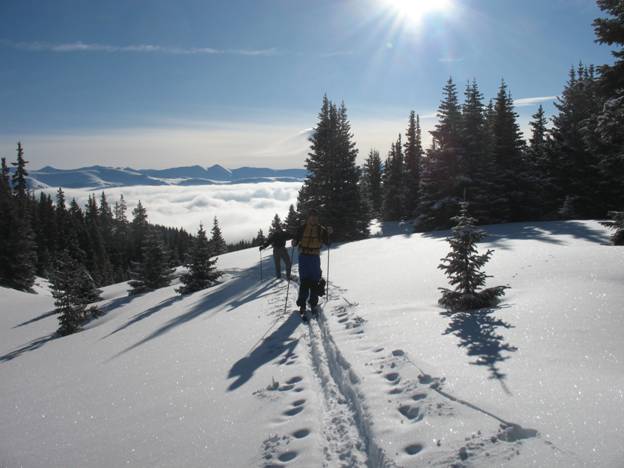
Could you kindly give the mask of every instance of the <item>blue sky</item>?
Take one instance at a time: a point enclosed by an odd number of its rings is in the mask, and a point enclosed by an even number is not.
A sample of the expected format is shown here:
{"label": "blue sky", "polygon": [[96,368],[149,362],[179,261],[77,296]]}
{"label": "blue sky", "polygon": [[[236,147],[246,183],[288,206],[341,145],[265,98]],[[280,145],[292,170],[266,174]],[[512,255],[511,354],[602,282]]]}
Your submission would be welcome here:
{"label": "blue sky", "polygon": [[[230,167],[245,165],[295,167],[303,165],[306,130],[313,126],[323,93],[347,103],[362,157],[373,146],[385,153],[392,139],[403,129],[411,108],[424,116],[423,127],[430,128],[445,79],[452,75],[461,88],[468,79],[476,78],[487,97],[493,96],[503,76],[517,99],[552,97],[560,92],[570,66],[580,61],[599,64],[611,61],[608,48],[595,45],[591,22],[600,13],[593,0],[446,0],[448,7],[413,20],[390,0],[248,0],[242,1],[176,0],[94,0],[1,0],[0,9],[0,154],[13,158],[16,139],[22,139],[34,168],[49,164],[62,168],[96,163],[142,167],[221,163]],[[538,100],[530,99],[518,108],[524,127]],[[545,108],[553,110],[549,99],[545,99]]]}

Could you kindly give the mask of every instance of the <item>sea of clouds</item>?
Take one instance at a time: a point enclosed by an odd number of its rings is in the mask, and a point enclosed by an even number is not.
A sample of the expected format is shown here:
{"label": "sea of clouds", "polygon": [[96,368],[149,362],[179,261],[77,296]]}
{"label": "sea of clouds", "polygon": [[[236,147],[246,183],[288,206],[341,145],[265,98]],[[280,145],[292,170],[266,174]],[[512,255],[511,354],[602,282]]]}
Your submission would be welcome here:
{"label": "sea of clouds", "polygon": [[[129,209],[127,214],[131,218],[131,211],[140,200],[147,210],[150,222],[163,225],[183,228],[194,234],[197,229],[202,222],[208,230],[212,225],[213,217],[218,217],[223,234],[228,242],[252,239],[260,229],[267,231],[273,217],[277,212],[283,219],[287,214],[290,203],[296,205],[297,194],[302,184],[298,182],[267,182],[254,184],[212,185],[187,187],[173,186],[141,186],[110,188],[104,190],[111,206],[123,194]],[[87,189],[64,189],[68,201],[74,198],[81,206],[85,205],[89,196],[96,192],[99,201],[100,191],[94,192]],[[45,190],[53,195],[56,190]]]}

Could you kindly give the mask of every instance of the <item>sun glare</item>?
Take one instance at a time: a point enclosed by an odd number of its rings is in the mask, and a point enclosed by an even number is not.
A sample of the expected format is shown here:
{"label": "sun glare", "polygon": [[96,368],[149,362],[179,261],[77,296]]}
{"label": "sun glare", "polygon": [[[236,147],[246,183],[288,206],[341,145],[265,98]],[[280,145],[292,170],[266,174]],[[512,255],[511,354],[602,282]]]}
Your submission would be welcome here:
{"label": "sun glare", "polygon": [[448,11],[451,6],[451,0],[386,0],[390,7],[402,18],[414,21],[419,21],[426,15],[431,13]]}

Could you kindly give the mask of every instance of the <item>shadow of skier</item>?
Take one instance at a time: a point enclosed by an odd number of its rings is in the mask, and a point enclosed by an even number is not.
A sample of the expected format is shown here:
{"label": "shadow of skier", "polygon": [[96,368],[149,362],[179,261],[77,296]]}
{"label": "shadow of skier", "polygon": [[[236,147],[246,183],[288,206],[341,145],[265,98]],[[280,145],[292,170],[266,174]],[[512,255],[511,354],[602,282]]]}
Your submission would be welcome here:
{"label": "shadow of skier", "polygon": [[441,314],[452,319],[443,335],[454,334],[459,340],[458,346],[467,349],[467,355],[477,358],[470,364],[481,366],[487,366],[490,375],[489,379],[497,379],[505,392],[511,394],[504,381],[507,375],[498,368],[500,363],[508,360],[511,356],[502,354],[516,352],[517,348],[506,342],[501,334],[496,331],[500,329],[509,329],[514,327],[500,318],[494,317],[495,308],[455,313],[445,312]]}
{"label": "shadow of skier", "polygon": [[298,314],[291,314],[287,320],[248,354],[239,360],[233,365],[228,374],[228,378],[236,378],[236,380],[230,384],[227,391],[233,391],[245,384],[253,375],[256,370],[275,359],[284,353],[287,353],[283,359],[285,361],[293,354],[295,349],[298,344],[299,339],[292,338],[292,335],[301,322]]}

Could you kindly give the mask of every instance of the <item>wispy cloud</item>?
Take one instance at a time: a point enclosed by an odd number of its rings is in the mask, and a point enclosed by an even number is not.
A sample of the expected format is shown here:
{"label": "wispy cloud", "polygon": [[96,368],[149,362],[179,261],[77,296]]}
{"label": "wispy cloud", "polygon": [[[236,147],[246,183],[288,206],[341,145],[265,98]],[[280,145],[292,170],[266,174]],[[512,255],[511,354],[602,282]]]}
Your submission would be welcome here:
{"label": "wispy cloud", "polygon": [[524,107],[536,105],[541,103],[554,101],[558,96],[544,96],[542,97],[534,97],[515,99],[513,104],[517,107]]}
{"label": "wispy cloud", "polygon": [[438,62],[443,63],[454,63],[461,62],[465,59],[462,57],[440,57],[439,59],[438,57]]}
{"label": "wispy cloud", "polygon": [[180,55],[230,55],[253,56],[271,56],[278,55],[279,51],[275,48],[259,49],[220,49],[208,47],[185,47],[167,46],[148,44],[116,45],[97,43],[87,43],[79,41],[67,43],[29,42],[16,42],[5,40],[0,40],[0,45],[26,51],[39,52],[71,53],[80,52],[111,53],[136,53],[157,54]]}
{"label": "wispy cloud", "polygon": [[324,58],[338,57],[345,56],[351,56],[355,54],[355,52],[350,50],[345,50],[343,51],[333,51],[320,54],[321,57]]}

